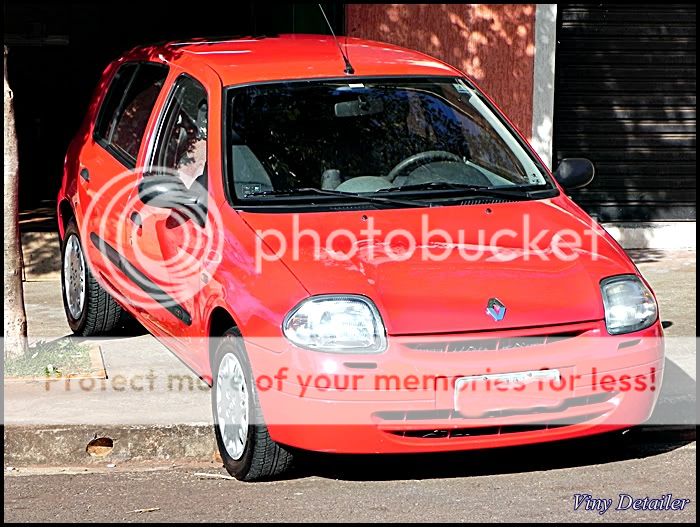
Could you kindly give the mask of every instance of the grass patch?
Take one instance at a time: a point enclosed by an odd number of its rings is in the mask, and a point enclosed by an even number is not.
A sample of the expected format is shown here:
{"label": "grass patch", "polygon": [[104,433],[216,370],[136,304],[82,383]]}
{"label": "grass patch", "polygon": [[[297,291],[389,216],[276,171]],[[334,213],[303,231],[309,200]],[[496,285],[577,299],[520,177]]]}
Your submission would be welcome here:
{"label": "grass patch", "polygon": [[40,341],[30,347],[25,355],[5,361],[4,368],[4,375],[16,377],[33,376],[31,377],[44,376],[50,378],[60,378],[72,374],[89,372],[91,368],[91,363],[89,355],[90,346],[85,344],[78,344],[68,338],[48,342]]}

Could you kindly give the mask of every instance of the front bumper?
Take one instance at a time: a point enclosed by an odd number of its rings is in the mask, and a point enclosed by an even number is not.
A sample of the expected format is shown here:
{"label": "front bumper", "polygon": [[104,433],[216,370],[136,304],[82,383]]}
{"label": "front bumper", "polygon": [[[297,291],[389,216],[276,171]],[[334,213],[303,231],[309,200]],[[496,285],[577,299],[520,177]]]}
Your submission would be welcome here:
{"label": "front bumper", "polygon": [[[343,453],[398,453],[452,451],[517,445],[565,439],[625,428],[644,422],[651,416],[661,386],[664,356],[661,323],[640,332],[614,337],[607,335],[602,321],[588,323],[492,333],[389,338],[389,350],[379,355],[334,355],[299,349],[287,344],[246,341],[265,421],[273,441],[308,450]],[[564,381],[520,393],[511,389],[459,394],[461,405],[456,403],[454,380],[466,376],[533,371],[556,368]],[[466,416],[472,401],[479,410]]]}

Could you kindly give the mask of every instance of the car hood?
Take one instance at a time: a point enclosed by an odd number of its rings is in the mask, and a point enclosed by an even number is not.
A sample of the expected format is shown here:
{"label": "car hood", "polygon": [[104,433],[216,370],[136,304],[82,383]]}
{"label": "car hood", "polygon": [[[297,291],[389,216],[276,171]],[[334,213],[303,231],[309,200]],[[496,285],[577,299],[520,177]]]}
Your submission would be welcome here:
{"label": "car hood", "polygon": [[[359,294],[375,301],[390,335],[443,333],[528,327],[604,319],[599,283],[602,278],[617,274],[637,272],[634,266],[615,242],[581,210],[566,198],[548,200],[478,205],[361,211],[351,210],[289,214],[241,213],[242,217],[264,242],[269,251],[275,252],[311,294]],[[506,307],[505,316],[499,321],[487,313],[487,304],[494,297]],[[582,240],[577,248],[555,249],[558,232],[564,242]],[[412,250],[409,233],[416,239],[416,248]],[[422,237],[430,229],[434,235]],[[443,243],[446,235],[453,243]]]}

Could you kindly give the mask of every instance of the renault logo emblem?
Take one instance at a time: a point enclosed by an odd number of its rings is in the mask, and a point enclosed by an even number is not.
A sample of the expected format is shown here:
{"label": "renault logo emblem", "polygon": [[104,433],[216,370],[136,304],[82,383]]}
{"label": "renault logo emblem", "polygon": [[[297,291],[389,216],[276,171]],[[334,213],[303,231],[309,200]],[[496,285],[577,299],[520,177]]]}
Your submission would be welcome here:
{"label": "renault logo emblem", "polygon": [[486,313],[492,317],[496,322],[500,321],[504,318],[506,311],[506,306],[500,301],[496,298],[489,298],[486,309]]}

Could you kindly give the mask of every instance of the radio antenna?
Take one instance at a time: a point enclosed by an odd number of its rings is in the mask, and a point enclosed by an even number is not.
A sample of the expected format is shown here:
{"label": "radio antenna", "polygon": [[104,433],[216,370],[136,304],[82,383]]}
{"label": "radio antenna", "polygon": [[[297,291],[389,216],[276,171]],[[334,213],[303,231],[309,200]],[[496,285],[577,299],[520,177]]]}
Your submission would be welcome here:
{"label": "radio antenna", "polygon": [[345,65],[344,73],[351,75],[355,73],[355,71],[348,58],[342,48],[335,34],[328,18],[320,2],[318,5],[321,12],[339,50],[342,57],[344,61]]}

